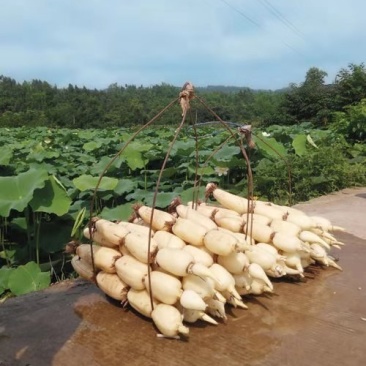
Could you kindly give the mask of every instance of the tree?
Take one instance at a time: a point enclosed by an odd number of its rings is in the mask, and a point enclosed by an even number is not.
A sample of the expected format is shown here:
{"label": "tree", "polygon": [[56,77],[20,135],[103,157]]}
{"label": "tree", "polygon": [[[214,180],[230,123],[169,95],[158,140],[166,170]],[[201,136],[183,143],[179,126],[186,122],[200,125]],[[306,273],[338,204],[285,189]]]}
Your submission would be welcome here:
{"label": "tree", "polygon": [[0,75],[0,114],[11,111],[12,112],[17,112],[20,110],[20,106],[23,100],[22,95],[22,91],[20,87],[15,80],[5,76]]}
{"label": "tree", "polygon": [[285,95],[284,101],[281,106],[288,115],[288,121],[298,122],[307,121],[311,121],[315,124],[320,125],[326,125],[331,114],[332,110],[332,101],[333,89],[331,86],[325,85],[325,79],[327,73],[315,67],[311,67],[306,74],[305,81],[299,86],[292,84],[289,91]]}
{"label": "tree", "polygon": [[335,83],[336,87],[336,99],[338,111],[348,105],[353,105],[359,103],[362,99],[366,98],[366,69],[364,64],[357,65],[352,63],[348,65],[348,69],[342,68],[339,72],[336,77]]}

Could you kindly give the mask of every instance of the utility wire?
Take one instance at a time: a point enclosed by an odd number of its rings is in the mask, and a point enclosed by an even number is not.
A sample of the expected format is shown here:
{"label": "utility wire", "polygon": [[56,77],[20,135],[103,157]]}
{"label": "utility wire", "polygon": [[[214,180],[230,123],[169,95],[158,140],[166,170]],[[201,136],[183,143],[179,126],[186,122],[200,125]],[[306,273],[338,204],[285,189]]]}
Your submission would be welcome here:
{"label": "utility wire", "polygon": [[[264,29],[259,23],[255,21],[243,12],[229,3],[225,0],[219,0],[222,2],[247,20],[254,25],[260,29]],[[306,56],[294,47],[281,40],[281,41],[286,47],[290,49],[294,52],[301,56],[301,57],[306,58]]]}
{"label": "utility wire", "polygon": [[233,10],[249,21],[251,23],[256,26],[260,28],[262,28],[260,24],[255,21],[244,13],[226,1],[224,0],[219,0],[224,3]]}
{"label": "utility wire", "polygon": [[301,38],[305,40],[305,36],[303,32],[302,32],[291,22],[278,10],[267,0],[259,0],[260,3],[273,15],[283,24],[289,29],[299,36]]}

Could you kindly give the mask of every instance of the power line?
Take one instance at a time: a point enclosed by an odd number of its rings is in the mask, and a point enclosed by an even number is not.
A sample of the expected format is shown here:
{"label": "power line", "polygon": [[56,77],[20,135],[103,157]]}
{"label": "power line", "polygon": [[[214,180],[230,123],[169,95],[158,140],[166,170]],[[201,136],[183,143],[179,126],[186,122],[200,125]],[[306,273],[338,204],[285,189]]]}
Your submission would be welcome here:
{"label": "power line", "polygon": [[[257,27],[261,29],[264,29],[259,23],[255,21],[243,12],[232,5],[225,0],[219,0],[222,2],[247,20],[251,23]],[[290,49],[294,52],[303,57],[306,58],[306,56],[299,51],[294,47],[281,40],[280,40],[286,47]]]}
{"label": "power line", "polygon": [[303,32],[302,32],[291,22],[278,10],[267,0],[259,0],[260,3],[273,15],[283,24],[289,29],[295,33],[301,38],[305,40],[305,36]]}
{"label": "power line", "polygon": [[233,10],[242,16],[246,19],[251,23],[259,28],[262,28],[260,24],[255,21],[244,13],[226,1],[224,0],[219,0],[224,3]]}
{"label": "power line", "polygon": [[263,0],[279,17],[283,19],[285,23],[286,23],[291,27],[293,28],[295,32],[297,32],[301,35],[305,37],[305,34],[300,30],[291,22],[277,9],[267,0]]}

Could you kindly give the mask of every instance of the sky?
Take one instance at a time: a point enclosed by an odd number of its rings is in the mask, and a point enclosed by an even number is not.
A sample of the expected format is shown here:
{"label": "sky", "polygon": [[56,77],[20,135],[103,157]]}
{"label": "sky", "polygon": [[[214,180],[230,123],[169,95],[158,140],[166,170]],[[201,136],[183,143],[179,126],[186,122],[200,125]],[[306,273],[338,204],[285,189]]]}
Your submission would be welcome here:
{"label": "sky", "polygon": [[195,86],[224,85],[274,90],[286,87],[291,83],[303,83],[307,71],[314,66],[329,73],[326,82],[333,82],[338,72],[352,63],[359,64],[366,61],[366,0],[360,0],[129,0],[0,0],[0,75],[8,76],[19,82],[39,79],[62,88],[70,84],[92,88],[103,89],[114,83],[150,86],[163,83],[179,86],[190,80]]}

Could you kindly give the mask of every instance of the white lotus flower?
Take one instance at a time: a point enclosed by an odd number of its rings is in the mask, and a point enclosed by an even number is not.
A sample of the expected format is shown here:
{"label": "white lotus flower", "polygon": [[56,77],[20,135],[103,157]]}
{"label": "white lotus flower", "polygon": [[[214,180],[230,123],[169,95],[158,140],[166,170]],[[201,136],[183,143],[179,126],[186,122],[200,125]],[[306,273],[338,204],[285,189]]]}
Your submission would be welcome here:
{"label": "white lotus flower", "polygon": [[226,176],[228,174],[229,168],[225,167],[215,167],[215,172],[219,175],[217,176],[222,176],[222,175]]}

